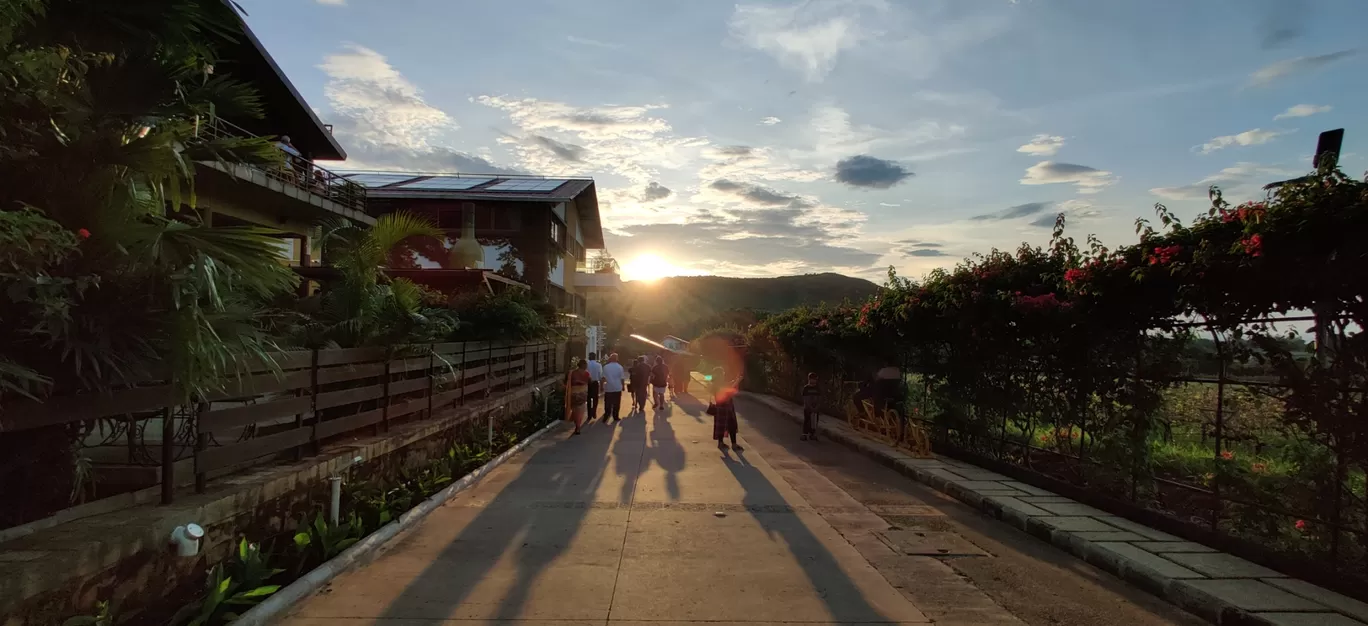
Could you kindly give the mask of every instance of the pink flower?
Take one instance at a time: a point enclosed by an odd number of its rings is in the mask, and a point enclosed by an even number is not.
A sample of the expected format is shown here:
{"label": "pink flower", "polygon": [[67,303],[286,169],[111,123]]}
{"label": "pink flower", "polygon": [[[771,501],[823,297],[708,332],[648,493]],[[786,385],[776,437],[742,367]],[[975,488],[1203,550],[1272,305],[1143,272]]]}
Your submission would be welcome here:
{"label": "pink flower", "polygon": [[84,228],[82,228],[77,231],[77,235],[82,239],[88,239],[91,235],[90,231]]}
{"label": "pink flower", "polygon": [[1071,268],[1065,272],[1064,278],[1067,283],[1074,284],[1086,280],[1087,276],[1087,272],[1084,270],[1076,268]]}
{"label": "pink flower", "polygon": [[1262,239],[1261,235],[1256,233],[1240,241],[1244,251],[1252,257],[1260,257],[1262,253]]}
{"label": "pink flower", "polygon": [[1307,527],[1305,520],[1299,520],[1301,519],[1295,521],[1295,528],[1300,531],[1305,532]]}

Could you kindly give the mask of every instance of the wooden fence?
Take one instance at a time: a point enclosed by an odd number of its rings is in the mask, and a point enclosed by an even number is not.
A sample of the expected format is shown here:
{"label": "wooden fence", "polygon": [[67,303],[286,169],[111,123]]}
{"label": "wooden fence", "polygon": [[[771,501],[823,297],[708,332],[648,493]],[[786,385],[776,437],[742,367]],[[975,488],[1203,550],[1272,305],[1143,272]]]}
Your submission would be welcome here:
{"label": "wooden fence", "polygon": [[[563,371],[557,344],[543,343],[515,345],[483,342],[461,342],[401,347],[290,351],[271,355],[271,362],[254,363],[221,389],[187,404],[176,404],[173,387],[165,381],[108,392],[52,397],[43,402],[15,402],[0,410],[0,434],[62,424],[83,424],[87,439],[103,440],[106,449],[126,445],[128,463],[158,464],[163,504],[174,500],[176,461],[192,457],[196,489],[203,492],[209,477],[284,455],[298,459],[318,453],[325,442],[349,435],[384,433],[394,422],[429,417],[446,409],[512,389]],[[162,433],[155,446],[147,434]]]}

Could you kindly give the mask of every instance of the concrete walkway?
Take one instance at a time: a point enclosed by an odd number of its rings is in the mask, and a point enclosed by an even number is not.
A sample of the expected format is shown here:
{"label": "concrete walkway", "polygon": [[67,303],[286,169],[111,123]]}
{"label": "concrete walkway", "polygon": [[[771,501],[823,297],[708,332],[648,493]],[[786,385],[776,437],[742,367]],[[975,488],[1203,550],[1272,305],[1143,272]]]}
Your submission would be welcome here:
{"label": "concrete walkway", "polygon": [[[590,423],[581,437],[558,434],[539,442],[437,511],[370,564],[345,575],[295,609],[284,622],[290,625],[496,623],[580,624],[789,623],[1087,624],[1120,619],[1133,624],[1198,624],[1196,618],[1106,582],[1106,575],[1075,563],[1066,568],[1021,551],[1039,543],[1021,533],[990,524],[991,532],[1021,535],[994,539],[956,520],[978,517],[953,500],[928,491],[912,495],[912,481],[883,470],[834,444],[797,442],[795,428],[781,414],[755,402],[741,405],[743,451],[720,452],[711,438],[711,422],[699,401],[685,397],[664,413],[632,417],[617,424]],[[1062,614],[1031,610],[1026,604],[1053,601],[1049,594],[1019,580],[1034,577],[1081,602]],[[879,487],[883,499],[845,483],[853,474]],[[963,569],[957,563],[995,562]],[[916,519],[933,521],[919,530]]]}

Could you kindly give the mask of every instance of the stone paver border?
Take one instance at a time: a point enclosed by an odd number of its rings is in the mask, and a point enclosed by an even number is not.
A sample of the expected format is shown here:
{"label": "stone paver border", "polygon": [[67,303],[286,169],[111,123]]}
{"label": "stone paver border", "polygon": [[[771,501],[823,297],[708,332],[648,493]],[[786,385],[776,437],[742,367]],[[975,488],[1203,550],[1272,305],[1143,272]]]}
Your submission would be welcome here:
{"label": "stone paver border", "polygon": [[[1248,561],[1099,510],[1046,490],[1019,482],[965,462],[944,458],[916,459],[895,448],[866,437],[840,419],[823,416],[817,427],[825,437],[853,448],[891,468],[1055,546],[1083,560],[1211,622],[1224,626],[1368,626],[1368,604],[1287,576]],[[771,396],[744,392],[743,397],[758,401],[800,423],[803,414],[799,405]]]}

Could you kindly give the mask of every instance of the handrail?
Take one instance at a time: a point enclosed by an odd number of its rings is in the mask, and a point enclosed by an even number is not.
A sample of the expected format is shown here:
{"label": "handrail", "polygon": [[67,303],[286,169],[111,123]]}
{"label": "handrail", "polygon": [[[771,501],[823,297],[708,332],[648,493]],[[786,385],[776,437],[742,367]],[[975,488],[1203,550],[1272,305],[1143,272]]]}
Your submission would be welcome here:
{"label": "handrail", "polygon": [[407,175],[413,178],[432,177],[473,178],[487,178],[510,179],[543,180],[594,181],[593,177],[582,175],[558,176],[524,174],[451,172],[422,172],[391,170],[363,170],[343,169],[343,176],[370,174],[395,175]]}
{"label": "handrail", "polygon": [[[362,212],[366,212],[367,196],[365,187],[300,156],[282,151],[284,157],[281,167],[250,166],[276,181],[293,186],[330,200],[350,209]],[[213,117],[199,127],[200,135],[211,139],[230,138],[249,138],[258,136],[221,118]]]}

